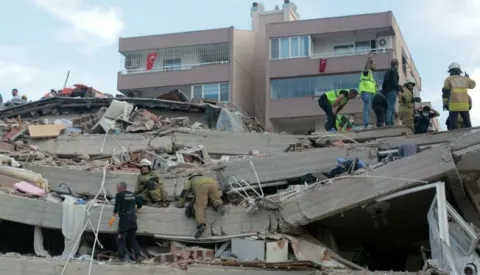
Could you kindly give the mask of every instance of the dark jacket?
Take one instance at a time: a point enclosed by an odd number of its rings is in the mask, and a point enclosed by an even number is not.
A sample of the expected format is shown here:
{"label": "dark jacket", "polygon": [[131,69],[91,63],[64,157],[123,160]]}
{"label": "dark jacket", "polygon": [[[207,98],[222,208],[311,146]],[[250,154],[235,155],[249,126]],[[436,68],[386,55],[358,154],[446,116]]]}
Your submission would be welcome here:
{"label": "dark jacket", "polygon": [[400,90],[398,69],[392,67],[385,73],[384,78],[382,85],[382,90],[383,88],[384,93],[392,91],[398,91]]}

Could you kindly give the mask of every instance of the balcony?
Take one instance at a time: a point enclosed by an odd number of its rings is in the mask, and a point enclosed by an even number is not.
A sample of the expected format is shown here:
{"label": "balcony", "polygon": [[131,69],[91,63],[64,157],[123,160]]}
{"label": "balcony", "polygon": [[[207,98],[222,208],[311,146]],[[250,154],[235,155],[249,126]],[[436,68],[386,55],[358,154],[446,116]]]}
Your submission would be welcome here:
{"label": "balcony", "polygon": [[121,75],[141,74],[146,73],[165,72],[191,70],[198,67],[211,65],[226,64],[230,62],[230,42],[222,43],[166,48],[148,51],[127,52],[122,54],[121,61],[121,67],[119,73]]}

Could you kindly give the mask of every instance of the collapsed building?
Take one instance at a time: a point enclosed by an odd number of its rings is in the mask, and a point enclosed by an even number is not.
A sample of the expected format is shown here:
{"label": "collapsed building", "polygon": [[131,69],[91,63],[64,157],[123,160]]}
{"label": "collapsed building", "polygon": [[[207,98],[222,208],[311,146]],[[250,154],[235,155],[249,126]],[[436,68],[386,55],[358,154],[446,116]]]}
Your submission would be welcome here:
{"label": "collapsed building", "polygon": [[[230,107],[159,99],[124,98],[65,98],[55,97],[0,110],[2,132],[0,178],[0,230],[5,237],[0,241],[1,274],[115,274],[129,272],[140,274],[164,273],[193,274],[366,274],[394,274],[398,272],[417,274],[475,274],[480,262],[478,257],[479,207],[478,203],[480,174],[476,162],[479,156],[480,130],[476,128],[417,135],[402,127],[383,128],[337,134],[316,132],[308,136],[266,133],[251,119],[243,116]],[[227,211],[224,217],[212,211],[207,213],[207,230],[202,238],[194,239],[195,222],[185,216],[184,210],[173,207],[159,208],[146,206],[138,211],[138,236],[145,260],[143,264],[114,265],[116,247],[114,227],[109,227],[107,222],[112,212],[116,185],[123,180],[132,190],[139,174],[138,163],[143,158],[149,159],[160,173],[170,201],[176,201],[186,179],[191,173],[199,172],[216,178],[221,187]],[[340,163],[342,158],[365,163],[362,167],[351,166],[334,178],[328,173]],[[421,151],[408,157],[397,156],[398,149],[405,144],[415,144]]]}

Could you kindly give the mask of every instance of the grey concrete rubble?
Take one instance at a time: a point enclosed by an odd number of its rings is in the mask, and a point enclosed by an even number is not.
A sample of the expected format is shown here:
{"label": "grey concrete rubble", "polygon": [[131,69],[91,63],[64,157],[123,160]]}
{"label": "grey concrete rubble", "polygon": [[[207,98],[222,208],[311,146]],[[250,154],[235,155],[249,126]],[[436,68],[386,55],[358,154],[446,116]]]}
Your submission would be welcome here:
{"label": "grey concrete rubble", "polygon": [[330,184],[324,186],[320,185],[305,192],[301,192],[284,203],[280,212],[285,222],[293,227],[308,224],[342,212],[373,200],[376,198],[413,186],[421,184],[419,181],[433,181],[441,179],[448,172],[456,169],[449,147],[443,148],[435,148],[407,158],[398,160],[367,173],[364,178],[347,178],[337,180]]}
{"label": "grey concrete rubble", "polygon": [[386,138],[404,136],[409,136],[413,134],[409,129],[402,126],[395,126],[397,127],[376,128],[359,131],[350,131],[338,133],[320,132],[313,132],[308,138],[313,139],[327,140],[334,141],[339,140],[343,141],[350,142],[354,140],[358,142],[364,142],[381,138]]}
{"label": "grey concrete rubble", "polygon": [[[41,199],[33,199],[12,195],[0,193],[0,220],[9,221],[52,229],[62,229],[62,204]],[[249,215],[246,208],[242,207],[227,207],[228,215],[220,216],[211,210],[207,214],[207,233],[203,236],[222,235],[235,235],[243,233],[256,232],[262,232],[279,229],[280,222],[274,212],[258,212],[253,215]],[[178,209],[172,206],[167,208],[144,207],[138,213],[138,235],[147,235],[193,236],[196,230],[195,220],[184,217],[184,209]],[[100,220],[100,232],[107,233],[116,233],[116,227],[108,227],[108,221],[113,211],[113,205],[105,205],[103,215]],[[101,205],[98,205],[91,213],[90,217],[93,224],[96,226],[99,219],[100,209]],[[87,227],[90,232],[91,228]]]}

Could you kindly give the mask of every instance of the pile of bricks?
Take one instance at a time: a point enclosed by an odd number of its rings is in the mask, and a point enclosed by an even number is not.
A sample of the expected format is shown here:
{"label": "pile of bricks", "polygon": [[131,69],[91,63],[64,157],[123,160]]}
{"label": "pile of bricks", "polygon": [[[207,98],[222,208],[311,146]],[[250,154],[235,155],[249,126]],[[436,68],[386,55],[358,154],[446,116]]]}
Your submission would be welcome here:
{"label": "pile of bricks", "polygon": [[162,264],[185,263],[189,263],[193,262],[209,260],[213,260],[215,252],[210,249],[206,249],[198,247],[186,247],[182,249],[171,249],[172,252],[159,255],[159,256],[155,257],[155,262]]}

